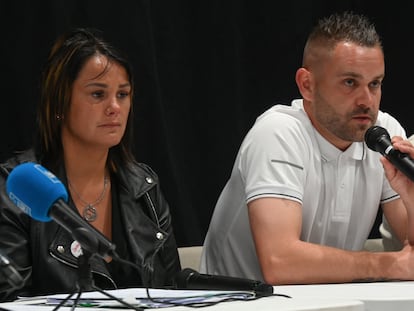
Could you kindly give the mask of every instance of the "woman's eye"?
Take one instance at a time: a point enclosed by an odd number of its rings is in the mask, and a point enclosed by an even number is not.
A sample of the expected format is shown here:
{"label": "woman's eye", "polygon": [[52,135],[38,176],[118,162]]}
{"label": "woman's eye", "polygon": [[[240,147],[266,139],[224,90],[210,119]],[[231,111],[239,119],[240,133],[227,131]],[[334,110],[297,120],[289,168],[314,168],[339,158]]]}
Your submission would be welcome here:
{"label": "woman's eye", "polygon": [[103,96],[104,92],[100,91],[95,91],[97,92],[93,92],[92,95],[94,97],[99,98]]}
{"label": "woman's eye", "polygon": [[129,96],[129,92],[120,92],[118,95],[118,97],[122,98],[127,97]]}

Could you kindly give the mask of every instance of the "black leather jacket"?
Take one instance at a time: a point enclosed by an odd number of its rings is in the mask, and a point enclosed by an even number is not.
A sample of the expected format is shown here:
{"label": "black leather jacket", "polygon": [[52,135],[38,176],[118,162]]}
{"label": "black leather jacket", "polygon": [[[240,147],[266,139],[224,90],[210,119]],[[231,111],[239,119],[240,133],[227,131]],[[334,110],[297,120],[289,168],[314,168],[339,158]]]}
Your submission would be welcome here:
{"label": "black leather jacket", "polygon": [[[129,270],[120,264],[114,268],[110,268],[100,256],[91,257],[90,264],[95,286],[103,289],[144,286],[153,287],[163,287],[171,285],[173,277],[181,268],[168,205],[160,190],[156,174],[147,165],[139,163],[128,168],[121,168],[110,177],[117,180],[118,187],[114,195],[117,199],[118,221],[123,229],[117,229],[113,225],[113,235],[117,231],[119,244],[115,243],[117,252],[119,246],[129,258],[124,258],[118,253],[122,259],[126,259],[139,267],[140,271],[129,266]],[[20,163],[35,160],[32,152],[27,152],[0,165],[0,251],[12,261],[24,280],[24,287],[18,290],[10,286],[4,276],[0,273],[0,301],[15,299],[17,295],[38,295],[54,293],[69,293],[74,291],[78,280],[78,260],[70,249],[74,239],[65,229],[53,221],[47,222],[39,222],[20,211],[9,199],[6,190],[6,178],[13,168]],[[65,184],[67,184],[63,166],[60,172],[52,172]],[[115,281],[118,270],[123,270],[122,277]],[[76,210],[70,199],[69,206]]]}

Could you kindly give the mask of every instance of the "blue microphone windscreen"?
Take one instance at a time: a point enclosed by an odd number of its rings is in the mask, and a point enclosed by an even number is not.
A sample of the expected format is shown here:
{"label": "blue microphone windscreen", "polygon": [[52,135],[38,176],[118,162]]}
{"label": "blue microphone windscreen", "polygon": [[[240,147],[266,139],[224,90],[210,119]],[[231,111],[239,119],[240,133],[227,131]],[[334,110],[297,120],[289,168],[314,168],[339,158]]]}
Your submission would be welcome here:
{"label": "blue microphone windscreen", "polygon": [[6,190],[8,195],[12,202],[27,214],[36,220],[45,222],[52,220],[48,215],[50,209],[58,199],[68,200],[68,194],[65,187],[55,175],[39,164],[28,162],[19,165],[14,168],[9,175],[6,182]]}

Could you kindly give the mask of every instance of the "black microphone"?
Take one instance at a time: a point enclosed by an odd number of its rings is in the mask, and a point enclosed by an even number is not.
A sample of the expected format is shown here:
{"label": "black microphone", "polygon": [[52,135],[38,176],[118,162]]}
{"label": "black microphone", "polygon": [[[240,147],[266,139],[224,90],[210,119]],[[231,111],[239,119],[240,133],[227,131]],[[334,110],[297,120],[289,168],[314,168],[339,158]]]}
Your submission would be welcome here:
{"label": "black microphone", "polygon": [[174,285],[176,289],[220,290],[237,291],[253,291],[256,295],[261,297],[265,296],[269,296],[273,294],[273,286],[256,280],[233,277],[205,274],[201,274],[190,268],[185,268],[176,274],[174,281]]}
{"label": "black microphone", "polygon": [[394,149],[392,145],[390,136],[385,128],[378,126],[372,126],[366,131],[365,136],[365,141],[368,147],[373,150],[379,152],[384,156],[399,170],[403,173],[410,179],[414,182],[414,160],[407,154]]}
{"label": "black microphone", "polygon": [[45,222],[53,220],[69,232],[80,244],[83,249],[91,254],[97,254],[103,257],[110,256],[114,258],[119,258],[115,251],[115,245],[85,220],[74,210],[67,205],[68,195],[65,187],[55,175],[39,164],[29,162],[18,165],[14,168],[9,175],[6,182],[6,187],[8,195],[11,200],[17,206],[27,214],[36,220]]}
{"label": "black microphone", "polygon": [[8,258],[0,252],[0,274],[3,274],[6,278],[10,286],[14,288],[21,288],[23,285],[23,279],[19,272],[16,269],[12,264]]}

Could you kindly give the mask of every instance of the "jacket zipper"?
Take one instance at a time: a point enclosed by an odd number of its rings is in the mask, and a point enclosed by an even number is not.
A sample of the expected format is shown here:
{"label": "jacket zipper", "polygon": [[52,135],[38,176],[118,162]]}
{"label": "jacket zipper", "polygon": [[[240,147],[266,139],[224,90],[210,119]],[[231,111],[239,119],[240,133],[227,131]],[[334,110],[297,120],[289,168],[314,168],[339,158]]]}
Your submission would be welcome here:
{"label": "jacket zipper", "polygon": [[157,223],[157,227],[160,228],[160,224],[158,216],[154,205],[149,194],[148,193],[147,191],[145,194],[146,200],[151,209],[153,215],[154,215],[156,223]]}

